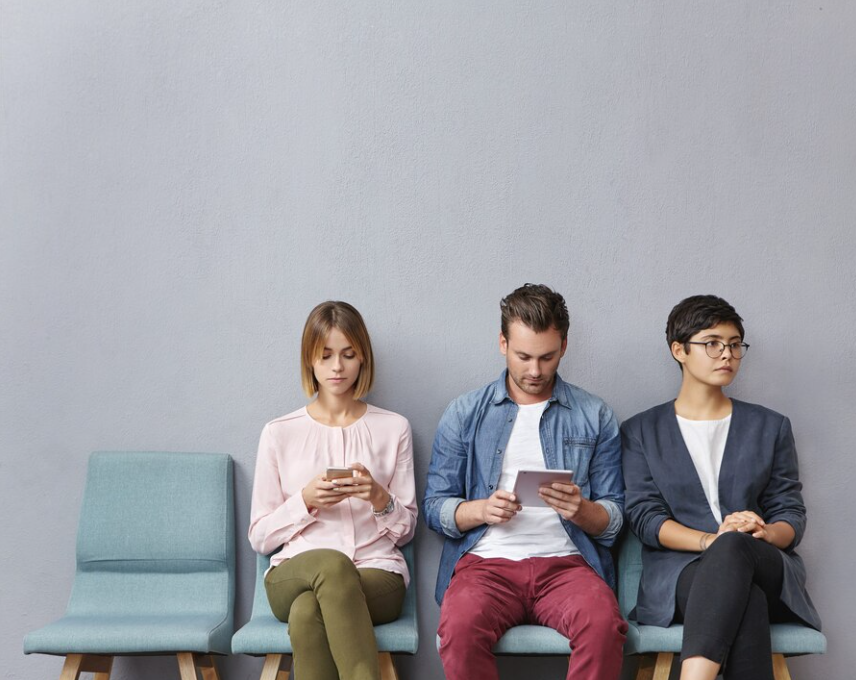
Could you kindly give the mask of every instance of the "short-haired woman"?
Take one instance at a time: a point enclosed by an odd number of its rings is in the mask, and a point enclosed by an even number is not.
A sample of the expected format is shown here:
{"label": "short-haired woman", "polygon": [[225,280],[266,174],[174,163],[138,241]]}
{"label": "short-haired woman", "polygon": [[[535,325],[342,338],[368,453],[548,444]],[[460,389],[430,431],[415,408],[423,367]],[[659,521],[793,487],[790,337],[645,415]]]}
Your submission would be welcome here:
{"label": "short-haired woman", "polygon": [[819,630],[821,621],[805,589],[805,567],[794,550],[805,530],[806,517],[790,420],[768,408],[728,398],[722,390],[733,382],[747,351],[742,320],[732,306],[717,296],[705,295],[686,298],[673,309],[667,322],[667,338],[672,355],[683,371],[678,398],[634,416],[622,425],[624,478],[627,487],[626,510],[631,528],[643,544],[643,570],[636,613],[639,623],[661,626],[684,622],[681,680],[713,680],[721,670],[727,680],[773,680],[769,621],[799,620]]}
{"label": "short-haired woman", "polygon": [[306,406],[266,424],[261,435],[254,480],[249,538],[255,551],[264,555],[276,550],[264,582],[274,616],[288,622],[296,671],[303,680],[376,680],[380,677],[373,625],[395,620],[400,613],[409,576],[403,556],[397,547],[413,538],[417,512],[410,424],[404,417],[360,401],[372,387],[374,368],[370,337],[359,311],[347,303],[331,301],[318,305],[310,314],[304,329],[301,350],[303,388],[309,397],[318,396]]}

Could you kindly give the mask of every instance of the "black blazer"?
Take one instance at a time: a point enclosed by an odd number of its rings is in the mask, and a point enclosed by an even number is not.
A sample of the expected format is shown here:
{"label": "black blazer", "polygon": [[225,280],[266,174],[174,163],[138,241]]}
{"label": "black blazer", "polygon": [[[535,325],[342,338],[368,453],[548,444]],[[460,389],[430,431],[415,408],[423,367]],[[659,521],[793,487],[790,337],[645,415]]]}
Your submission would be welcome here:
{"label": "black blazer", "polygon": [[[631,529],[643,544],[642,558],[643,570],[639,590],[636,614],[639,623],[667,626],[672,622],[675,610],[675,593],[678,577],[686,565],[698,558],[700,553],[674,551],[661,546],[657,537],[663,522],[669,518],[696,530],[716,533],[719,525],[712,513],[691,457],[684,442],[674,410],[674,402],[670,401],[630,418],[622,426],[623,465],[626,488],[626,512]],[[784,575],[781,598],[790,610],[811,626],[820,630],[820,618],[805,589],[805,569],[802,560],[794,551],[805,531],[806,513],[802,498],[795,445],[789,420],[776,412],[754,404],[732,400],[733,410],[719,477],[719,499],[723,518],[735,511],[753,510],[767,522],[786,521],[793,527],[796,535],[793,544],[783,551]]]}

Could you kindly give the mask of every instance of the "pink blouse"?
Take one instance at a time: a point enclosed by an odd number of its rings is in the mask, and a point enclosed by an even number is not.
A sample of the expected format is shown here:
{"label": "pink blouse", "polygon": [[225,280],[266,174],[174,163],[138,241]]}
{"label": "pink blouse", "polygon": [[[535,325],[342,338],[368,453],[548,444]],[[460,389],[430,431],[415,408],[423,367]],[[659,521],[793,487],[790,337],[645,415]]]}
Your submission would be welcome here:
{"label": "pink blouse", "polygon": [[[271,567],[276,566],[284,560],[308,550],[322,548],[335,549],[348,555],[359,568],[377,568],[401,574],[407,585],[409,576],[405,560],[396,546],[409,542],[415,533],[417,511],[411,429],[407,419],[397,414],[368,404],[366,412],[360,419],[346,427],[330,427],[315,421],[304,408],[267,423],[261,434],[256,464],[249,532],[250,543],[256,552],[266,554],[281,546],[281,550],[271,557]],[[327,509],[307,511],[301,492],[309,481],[330,467],[346,467],[355,462],[362,463],[377,481],[394,496],[394,510],[383,517],[374,517],[370,503],[354,498],[348,498]]]}

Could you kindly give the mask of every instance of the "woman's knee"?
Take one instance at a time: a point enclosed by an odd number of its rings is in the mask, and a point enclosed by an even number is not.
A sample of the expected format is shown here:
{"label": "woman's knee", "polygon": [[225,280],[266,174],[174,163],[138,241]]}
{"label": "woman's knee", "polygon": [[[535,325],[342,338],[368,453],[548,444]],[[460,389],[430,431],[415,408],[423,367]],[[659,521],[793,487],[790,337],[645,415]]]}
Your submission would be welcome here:
{"label": "woman's knee", "polygon": [[311,591],[307,591],[296,598],[292,604],[288,616],[289,632],[290,636],[299,635],[319,626],[323,626],[323,617],[316,597]]}
{"label": "woman's knee", "polygon": [[708,547],[703,556],[703,561],[726,561],[747,560],[751,562],[752,558],[751,550],[753,541],[758,540],[747,534],[736,532],[727,532],[718,536],[714,542]]}

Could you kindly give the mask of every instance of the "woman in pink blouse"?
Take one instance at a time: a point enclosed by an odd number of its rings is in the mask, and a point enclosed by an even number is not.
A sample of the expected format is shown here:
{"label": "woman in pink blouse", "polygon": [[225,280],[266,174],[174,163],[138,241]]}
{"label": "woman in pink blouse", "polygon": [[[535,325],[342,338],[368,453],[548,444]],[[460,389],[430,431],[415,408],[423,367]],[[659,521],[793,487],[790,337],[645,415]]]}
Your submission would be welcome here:
{"label": "woman in pink blouse", "polygon": [[[312,310],[304,328],[301,351],[303,388],[309,397],[318,396],[305,407],[268,423],[261,434],[254,481],[249,539],[254,550],[263,554],[274,553],[264,583],[274,616],[288,622],[296,672],[302,680],[373,679],[380,678],[373,625],[394,620],[399,616],[409,576],[406,564],[397,546],[412,540],[417,516],[410,423],[403,417],[359,400],[369,392],[375,376],[370,338],[359,311],[345,302],[327,301]],[[352,475],[335,479],[329,468],[350,468]]]}

